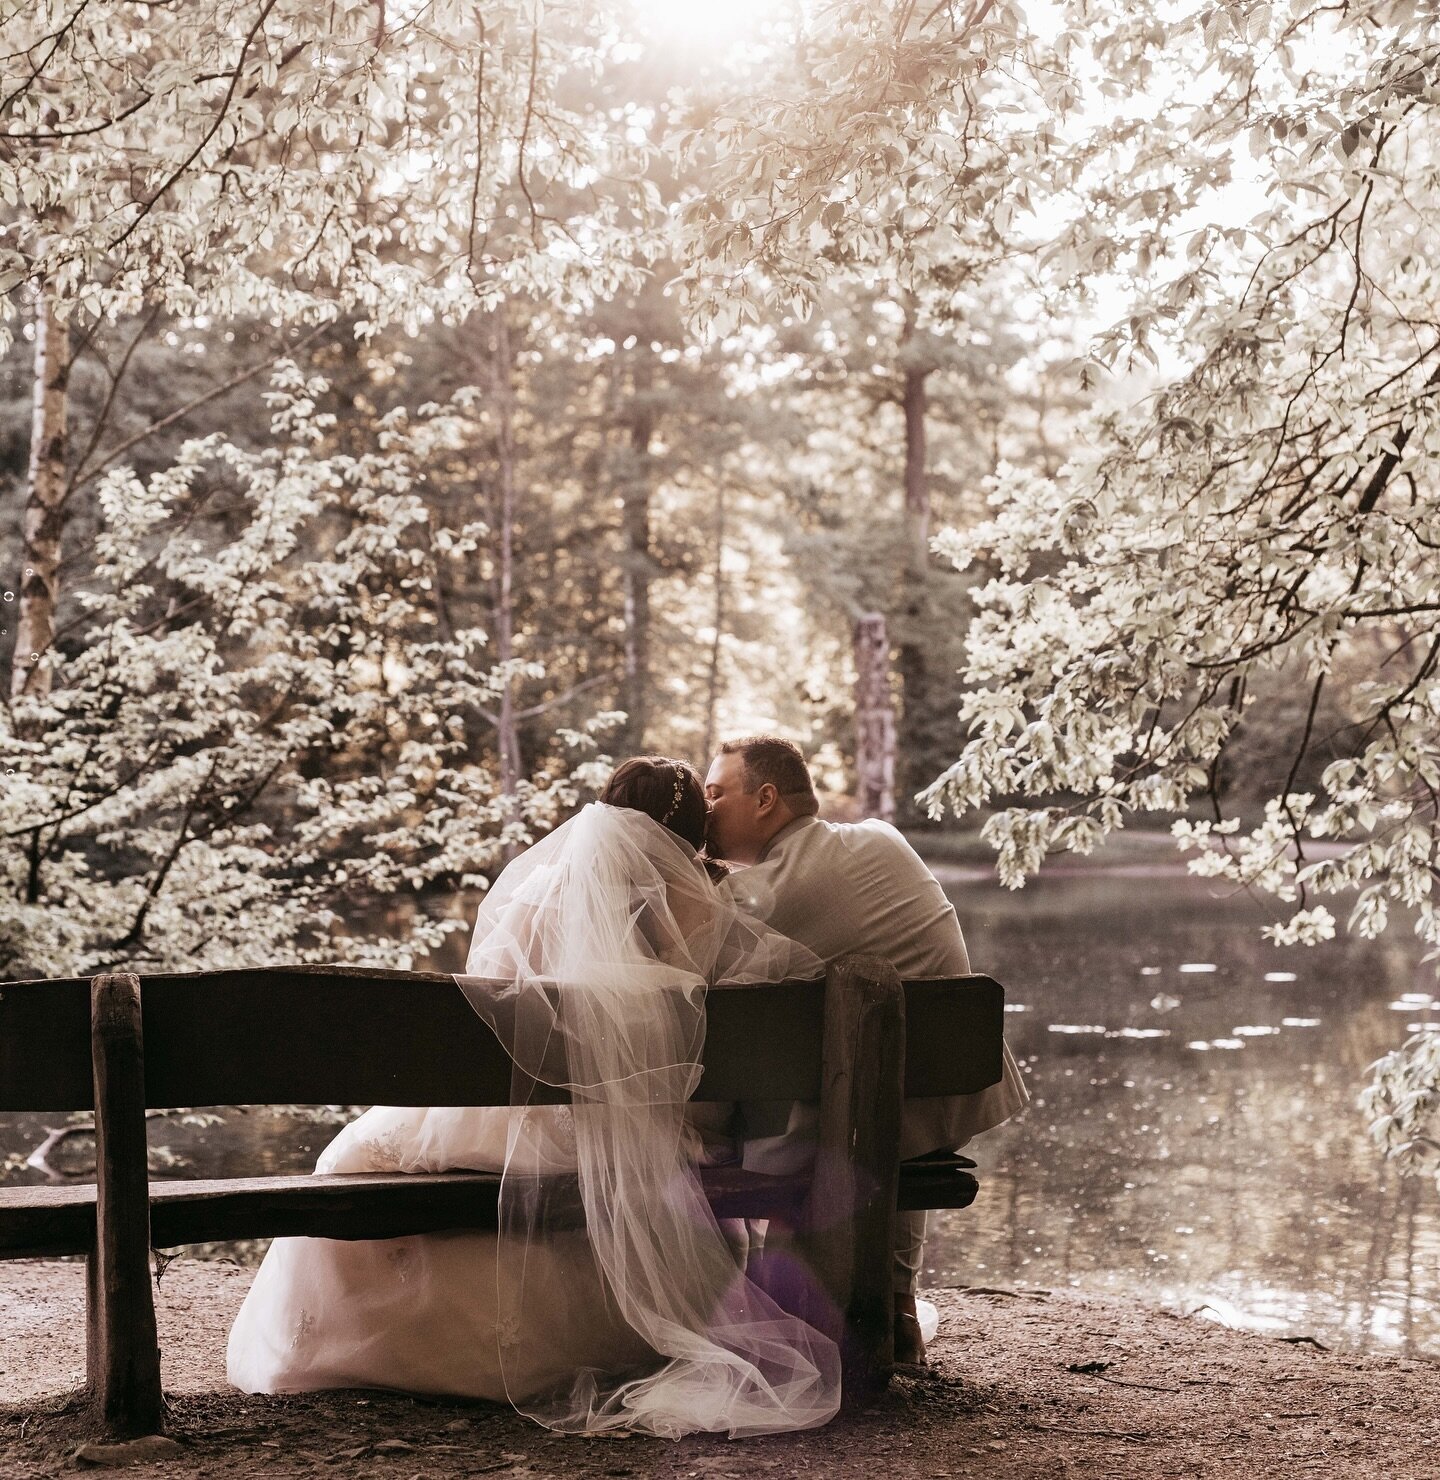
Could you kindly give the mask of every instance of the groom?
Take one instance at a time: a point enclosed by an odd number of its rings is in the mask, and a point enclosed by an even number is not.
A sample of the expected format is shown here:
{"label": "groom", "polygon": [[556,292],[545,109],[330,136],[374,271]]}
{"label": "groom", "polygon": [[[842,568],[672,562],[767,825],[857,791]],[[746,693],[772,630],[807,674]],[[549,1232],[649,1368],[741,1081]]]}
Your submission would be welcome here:
{"label": "groom", "polygon": [[[709,768],[704,789],[710,805],[708,852],[736,867],[724,884],[739,905],[829,962],[850,952],[875,955],[890,961],[902,980],[969,975],[969,961],[955,910],[922,860],[894,827],[876,818],[848,825],[820,821],[813,782],[798,746],[777,737],[761,736],[725,742]],[[1016,1113],[1029,1099],[1007,1047],[1001,1082],[976,1095],[906,1100],[902,1122],[900,1155],[911,1158],[957,1147]],[[780,1123],[761,1121],[767,1107],[747,1109],[746,1168],[775,1173],[795,1170],[813,1157],[814,1106],[780,1106]],[[926,1214],[902,1211],[898,1216],[894,1267],[896,1362],[923,1365],[924,1347],[916,1317],[915,1292],[924,1249]]]}

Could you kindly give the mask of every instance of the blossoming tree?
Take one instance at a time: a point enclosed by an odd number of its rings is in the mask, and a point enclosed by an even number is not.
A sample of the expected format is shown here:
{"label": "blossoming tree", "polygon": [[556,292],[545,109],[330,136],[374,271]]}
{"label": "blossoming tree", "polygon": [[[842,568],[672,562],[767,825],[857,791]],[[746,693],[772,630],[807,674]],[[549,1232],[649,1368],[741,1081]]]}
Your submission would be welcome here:
{"label": "blossoming tree", "polygon": [[[1104,127],[1077,182],[1087,208],[1056,240],[1047,260],[1058,288],[1107,270],[1133,278],[1128,312],[1093,347],[1099,366],[1147,358],[1161,368],[1160,387],[1135,407],[1094,418],[1086,450],[1053,480],[1013,467],[993,480],[991,520],[937,541],[958,566],[989,573],[968,643],[967,744],[926,795],[933,809],[994,808],[985,826],[1005,882],[1017,887],[1053,848],[1088,851],[1137,813],[1182,813],[1208,795],[1212,816],[1174,823],[1195,872],[1271,893],[1287,910],[1268,933],[1278,942],[1323,942],[1338,928],[1330,902],[1343,895],[1350,929],[1374,937],[1399,906],[1424,941],[1440,947],[1440,544],[1437,265],[1422,244],[1439,183],[1440,49],[1432,14],[1406,2],[1337,11],[1300,0],[1288,7],[1224,6],[1129,34],[1123,54],[1102,41],[1093,55],[1124,66],[1106,79],[1118,87],[1143,50],[1153,79],[1205,76],[1184,102]],[[1310,696],[1288,774],[1256,821],[1224,816],[1215,779],[1229,746],[1268,717],[1255,695],[1268,672],[1302,673]],[[1440,1171],[1440,1045],[1421,1035],[1381,1062],[1365,1101],[1379,1145],[1408,1164]],[[1341,736],[1321,730],[1322,700],[1341,669],[1362,675],[1346,688]],[[1318,787],[1296,785],[1304,769],[1319,772]]]}
{"label": "blossoming tree", "polygon": [[187,443],[174,466],[144,482],[118,469],[100,487],[103,520],[94,578],[80,595],[87,630],[72,659],[57,655],[57,683],[44,699],[28,696],[25,736],[0,719],[7,773],[1,788],[0,976],[88,974],[104,966],[154,970],[230,967],[292,959],[407,965],[465,923],[386,905],[429,884],[481,885],[508,842],[574,803],[595,746],[586,732],[557,735],[550,767],[503,790],[472,739],[505,683],[505,669],[486,663],[487,633],[471,627],[439,631],[436,584],[472,559],[484,526],[440,527],[419,491],[423,465],[473,439],[473,397],[382,421],[373,451],[338,454],[325,445],[334,418],[317,408],[326,386],[282,364],[271,392],[274,446],[248,453],[217,437]]}

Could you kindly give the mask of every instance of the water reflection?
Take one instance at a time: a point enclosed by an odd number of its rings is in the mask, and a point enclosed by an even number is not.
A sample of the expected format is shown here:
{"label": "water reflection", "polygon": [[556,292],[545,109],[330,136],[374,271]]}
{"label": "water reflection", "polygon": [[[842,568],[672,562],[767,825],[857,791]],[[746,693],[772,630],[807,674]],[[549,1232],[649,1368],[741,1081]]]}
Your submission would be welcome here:
{"label": "water reflection", "polygon": [[962,878],[949,884],[977,965],[1005,982],[1014,1007],[1006,1028],[1036,1098],[1026,1114],[972,1147],[982,1166],[982,1197],[967,1212],[935,1215],[929,1274],[937,1283],[1075,1285],[1133,1294],[1247,1328],[1313,1335],[1328,1344],[1395,1346],[1440,1357],[1440,1202],[1432,1185],[1401,1180],[1375,1159],[1354,1100],[1369,1063],[1430,1017],[1434,981],[1413,939],[1338,943],[1313,951],[1272,947],[1258,936],[1270,913],[1245,898],[1216,899],[1211,884],[1167,876],[1138,883],[1098,873],[1049,879],[1014,895]]}
{"label": "water reflection", "polygon": [[[1399,1180],[1370,1151],[1354,1101],[1368,1064],[1419,1025],[1440,1027],[1435,981],[1412,938],[1335,943],[1314,951],[1269,946],[1257,931],[1270,914],[1245,898],[1215,899],[1212,885],[1169,873],[1148,877],[1131,870],[1052,877],[1011,895],[974,872],[954,871],[946,880],[962,916],[974,961],[1008,986],[1007,1029],[1036,1097],[1026,1114],[971,1147],[981,1164],[982,1193],[971,1210],[935,1215],[928,1277],[936,1283],[1073,1285],[1136,1295],[1247,1328],[1312,1335],[1329,1344],[1383,1345],[1440,1358],[1440,1202],[1432,1185]],[[152,1120],[150,1138],[157,1176],[257,1175],[308,1171],[335,1127],[255,1109],[228,1113],[223,1127]],[[63,1117],[0,1117],[0,1164],[11,1158],[10,1180],[40,1182],[40,1170],[15,1166]],[[73,1175],[93,1168],[93,1141],[72,1136],[54,1156]],[[436,969],[458,969],[467,943],[457,936]]]}

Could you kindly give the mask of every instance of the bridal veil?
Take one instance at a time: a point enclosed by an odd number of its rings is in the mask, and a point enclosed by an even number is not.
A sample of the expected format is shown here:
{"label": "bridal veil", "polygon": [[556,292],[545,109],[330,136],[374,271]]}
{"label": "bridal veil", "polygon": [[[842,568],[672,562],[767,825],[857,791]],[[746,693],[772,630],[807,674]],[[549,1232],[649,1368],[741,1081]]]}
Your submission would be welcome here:
{"label": "bridal veil", "polygon": [[[819,1426],[839,1408],[840,1362],[835,1343],[781,1309],[741,1273],[709,1207],[687,1147],[686,1104],[700,1077],[707,985],[717,981],[749,983],[819,975],[819,958],[742,912],[714,887],[689,845],[640,811],[594,802],[505,868],[481,906],[461,988],[515,1060],[518,1106],[511,1113],[500,1199],[500,1238],[528,1246],[547,1237],[534,1146],[554,1144],[555,1107],[524,1105],[529,1081],[568,1089],[575,1159],[588,1242],[609,1298],[657,1357],[641,1371],[579,1371],[561,1390],[535,1395],[511,1391],[514,1406],[551,1428],[572,1433],[629,1428],[672,1438],[697,1430],[741,1436]],[[528,1332],[524,1273],[497,1293],[501,1330]]]}

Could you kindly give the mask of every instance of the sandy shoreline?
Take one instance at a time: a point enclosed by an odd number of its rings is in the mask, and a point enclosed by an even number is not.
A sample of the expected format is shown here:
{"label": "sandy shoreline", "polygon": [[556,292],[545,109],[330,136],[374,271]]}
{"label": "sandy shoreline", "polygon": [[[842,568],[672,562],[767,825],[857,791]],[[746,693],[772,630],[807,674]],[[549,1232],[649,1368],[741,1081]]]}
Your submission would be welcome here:
{"label": "sandy shoreline", "polygon": [[[813,1433],[735,1442],[722,1439],[591,1441],[556,1438],[504,1409],[365,1392],[257,1399],[227,1389],[223,1372],[224,1336],[252,1272],[220,1263],[180,1260],[166,1270],[158,1305],[172,1432],[185,1446],[181,1457],[126,1470],[141,1477],[392,1476],[399,1480],[488,1475],[517,1480],[551,1476],[762,1477],[836,1476],[858,1480],[891,1474],[946,1477],[1175,1476],[1350,1476],[1394,1480],[1440,1477],[1440,1366],[1396,1357],[1333,1352],[1229,1330],[1129,1302],[1069,1292],[935,1291],[943,1320],[928,1380],[901,1380],[866,1410]],[[83,1376],[83,1267],[74,1263],[27,1261],[0,1265],[0,1476],[28,1480],[76,1471],[79,1433],[62,1400]]]}

